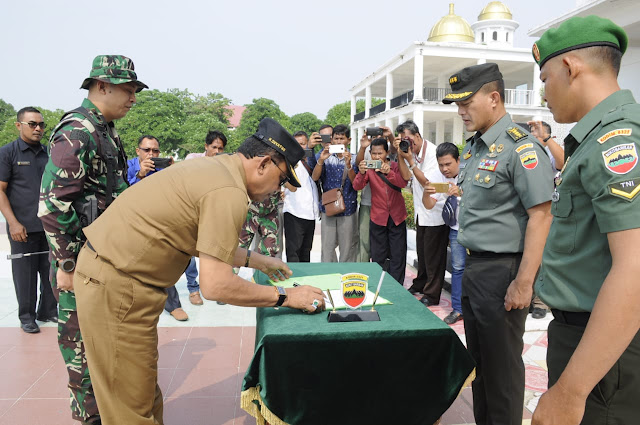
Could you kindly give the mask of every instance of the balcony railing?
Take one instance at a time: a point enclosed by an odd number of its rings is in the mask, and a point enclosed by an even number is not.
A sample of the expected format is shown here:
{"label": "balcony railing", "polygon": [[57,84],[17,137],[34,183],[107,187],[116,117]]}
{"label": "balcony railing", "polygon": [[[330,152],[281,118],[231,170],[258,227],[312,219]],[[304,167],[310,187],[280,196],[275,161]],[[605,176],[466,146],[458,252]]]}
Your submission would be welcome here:
{"label": "balcony railing", "polygon": [[[505,89],[505,104],[508,106],[539,106],[534,104],[534,95],[533,90],[527,90]],[[423,90],[423,101],[430,102],[441,103],[442,99],[451,92],[450,88],[425,88]],[[391,109],[396,108],[407,104],[413,101],[415,91],[411,90],[391,99]],[[369,116],[373,116],[386,110],[386,102],[369,109]],[[364,111],[354,115],[354,121],[359,121],[365,119],[365,113]]]}

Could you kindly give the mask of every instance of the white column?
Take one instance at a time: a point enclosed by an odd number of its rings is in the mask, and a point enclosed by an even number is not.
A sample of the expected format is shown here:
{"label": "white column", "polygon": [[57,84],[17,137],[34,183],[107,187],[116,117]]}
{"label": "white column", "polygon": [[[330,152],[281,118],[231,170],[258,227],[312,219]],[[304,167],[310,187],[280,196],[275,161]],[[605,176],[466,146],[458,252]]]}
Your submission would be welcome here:
{"label": "white column", "polygon": [[445,121],[441,119],[437,121],[436,122],[436,138],[435,142],[437,146],[438,145],[444,142],[444,137]]}
{"label": "white column", "polygon": [[456,115],[453,119],[453,121],[452,142],[457,145],[462,144],[463,142],[463,124],[462,119],[458,116]]}
{"label": "white column", "polygon": [[390,117],[386,117],[388,118],[385,118],[384,126],[385,126],[391,129],[393,133],[395,130],[392,118]]}
{"label": "white column", "polygon": [[540,79],[540,70],[538,65],[534,63],[533,68],[533,83],[532,88],[533,92],[532,97],[532,106],[536,107],[541,106],[542,102],[542,98],[541,93],[542,83]]}
{"label": "white column", "polygon": [[417,49],[415,54],[414,61],[414,95],[413,100],[416,101],[416,100],[423,101],[423,87],[424,85],[423,80],[424,62],[424,58],[422,55],[421,50]]}
{"label": "white column", "polygon": [[365,91],[365,119],[369,117],[370,116],[371,100],[371,86],[367,84]]}
{"label": "white column", "polygon": [[431,141],[431,135],[430,137],[431,131],[431,124],[429,123],[424,123],[423,126],[425,128],[421,129],[422,133],[421,134],[424,140],[425,139]]}
{"label": "white column", "polygon": [[364,129],[361,127],[357,128],[352,129],[351,136],[350,152],[355,153],[357,152],[360,146],[360,137],[361,139],[363,132],[364,134]]}
{"label": "white column", "polygon": [[417,109],[413,111],[413,116],[412,118],[415,123],[420,131],[421,132],[423,131],[424,119],[424,114],[422,110],[421,109]]}
{"label": "white column", "polygon": [[398,124],[400,124],[404,123],[407,119],[405,114],[400,114],[398,117]]}
{"label": "white column", "polygon": [[356,104],[357,100],[355,95],[352,95],[351,98],[351,122],[354,122],[354,117],[356,113]]}
{"label": "white column", "polygon": [[393,97],[394,85],[393,76],[391,72],[389,72],[386,76],[386,109],[388,112],[391,108],[391,100]]}

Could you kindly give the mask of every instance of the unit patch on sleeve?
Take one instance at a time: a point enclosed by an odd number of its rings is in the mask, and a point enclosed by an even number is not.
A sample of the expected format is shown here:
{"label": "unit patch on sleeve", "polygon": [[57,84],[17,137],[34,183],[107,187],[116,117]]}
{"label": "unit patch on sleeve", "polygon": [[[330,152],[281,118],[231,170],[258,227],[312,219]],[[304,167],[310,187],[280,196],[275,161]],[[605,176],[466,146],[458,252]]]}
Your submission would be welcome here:
{"label": "unit patch on sleeve", "polygon": [[517,141],[526,137],[527,137],[527,134],[518,127],[515,126],[508,129],[507,132],[511,137],[513,140],[517,142]]}
{"label": "unit patch on sleeve", "polygon": [[496,168],[499,162],[498,160],[484,159],[482,159],[479,165],[478,169],[480,170],[495,171]]}
{"label": "unit patch on sleeve", "polygon": [[527,143],[520,146],[515,149],[516,153],[518,153],[524,150],[525,149],[529,148],[533,148],[533,144],[531,143]]}
{"label": "unit patch on sleeve", "polygon": [[619,197],[628,201],[632,201],[640,192],[640,178],[609,184],[609,192],[613,195]]}
{"label": "unit patch on sleeve", "polygon": [[625,174],[632,170],[636,165],[638,161],[638,156],[634,142],[629,144],[623,144],[617,145],[601,153],[602,154],[606,168],[610,171],[616,174]]}
{"label": "unit patch on sleeve", "polygon": [[631,128],[626,128],[628,129],[619,129],[613,130],[609,132],[597,139],[600,144],[604,143],[608,140],[614,137],[619,136],[629,136],[633,133]]}
{"label": "unit patch on sleeve", "polygon": [[537,153],[534,151],[528,151],[520,155],[520,160],[522,164],[525,169],[531,170],[535,169],[538,164],[538,160]]}

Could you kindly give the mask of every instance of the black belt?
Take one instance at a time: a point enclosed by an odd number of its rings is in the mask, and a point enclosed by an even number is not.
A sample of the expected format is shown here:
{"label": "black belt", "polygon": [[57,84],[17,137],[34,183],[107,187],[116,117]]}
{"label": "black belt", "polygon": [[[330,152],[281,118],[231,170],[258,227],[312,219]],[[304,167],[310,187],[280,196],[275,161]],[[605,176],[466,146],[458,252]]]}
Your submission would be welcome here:
{"label": "black belt", "polygon": [[468,255],[472,257],[483,258],[502,258],[507,257],[511,258],[515,257],[522,256],[522,252],[514,253],[501,253],[489,252],[485,251],[483,252],[477,251],[467,250]]}
{"label": "black belt", "polygon": [[561,323],[567,324],[573,326],[586,327],[588,323],[590,316],[591,312],[572,312],[559,310],[555,309],[551,309],[554,319]]}

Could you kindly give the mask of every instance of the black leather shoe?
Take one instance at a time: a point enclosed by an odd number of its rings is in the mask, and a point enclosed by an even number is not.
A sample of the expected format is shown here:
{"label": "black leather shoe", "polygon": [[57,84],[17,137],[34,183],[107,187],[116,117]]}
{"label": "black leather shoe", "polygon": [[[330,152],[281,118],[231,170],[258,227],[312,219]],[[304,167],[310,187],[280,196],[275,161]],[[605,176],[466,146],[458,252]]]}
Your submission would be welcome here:
{"label": "black leather shoe", "polygon": [[414,295],[419,293],[421,292],[417,290],[412,288],[411,286],[408,290],[410,294]]}
{"label": "black leather shoe", "polygon": [[58,316],[56,315],[48,318],[42,319],[38,318],[37,320],[41,321],[42,322],[50,322],[57,323],[58,321]]}
{"label": "black leather shoe", "polygon": [[457,321],[462,319],[463,317],[462,313],[456,312],[457,311],[452,311],[444,320],[445,323],[450,325],[456,323]]}
{"label": "black leather shoe", "polygon": [[434,305],[434,304],[429,301],[426,296],[423,296],[420,300],[421,303],[427,307]]}
{"label": "black leather shoe", "polygon": [[25,323],[21,324],[21,326],[22,330],[26,333],[36,333],[40,332],[40,328],[38,326],[35,322],[31,323]]}
{"label": "black leather shoe", "polygon": [[545,317],[546,317],[547,311],[546,309],[535,307],[533,310],[532,314],[532,318],[537,319],[541,319]]}

